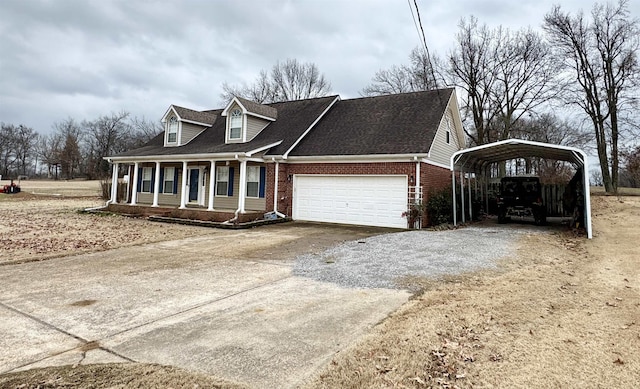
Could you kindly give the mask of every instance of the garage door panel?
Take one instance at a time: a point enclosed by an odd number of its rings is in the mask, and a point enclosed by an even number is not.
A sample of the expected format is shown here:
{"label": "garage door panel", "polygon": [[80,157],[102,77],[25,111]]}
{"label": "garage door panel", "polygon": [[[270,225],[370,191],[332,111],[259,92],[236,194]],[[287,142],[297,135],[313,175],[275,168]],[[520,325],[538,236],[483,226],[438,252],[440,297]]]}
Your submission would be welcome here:
{"label": "garage door panel", "polygon": [[406,220],[400,215],[406,210],[407,198],[407,177],[402,175],[392,176],[295,176],[294,181],[294,206],[293,215],[294,219],[312,221],[406,228]]}

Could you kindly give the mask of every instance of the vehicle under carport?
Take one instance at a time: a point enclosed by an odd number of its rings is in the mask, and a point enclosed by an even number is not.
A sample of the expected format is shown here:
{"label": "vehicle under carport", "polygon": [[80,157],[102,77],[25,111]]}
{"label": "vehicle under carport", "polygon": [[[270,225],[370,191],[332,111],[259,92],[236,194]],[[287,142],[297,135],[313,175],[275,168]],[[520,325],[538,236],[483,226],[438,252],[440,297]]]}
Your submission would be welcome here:
{"label": "vehicle under carport", "polygon": [[[515,159],[535,157],[570,162],[581,175],[580,180],[583,189],[584,203],[584,225],[588,239],[592,239],[592,231],[590,198],[587,155],[580,149],[572,147],[517,139],[510,139],[460,150],[452,155],[450,168],[452,172],[453,218],[455,226],[457,219],[456,172],[459,176],[462,214],[462,222],[465,222],[465,207],[468,207],[469,213],[472,218],[471,177],[480,178],[485,186],[482,192],[485,203],[488,203],[488,182],[489,168],[494,164]],[[465,179],[467,183],[467,201],[465,201]]]}

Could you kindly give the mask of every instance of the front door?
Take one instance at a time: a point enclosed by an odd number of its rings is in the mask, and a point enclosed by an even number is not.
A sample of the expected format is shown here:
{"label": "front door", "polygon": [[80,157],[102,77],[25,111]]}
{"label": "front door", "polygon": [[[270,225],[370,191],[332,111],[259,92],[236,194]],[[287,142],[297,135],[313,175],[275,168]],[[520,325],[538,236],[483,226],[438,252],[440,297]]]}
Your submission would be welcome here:
{"label": "front door", "polygon": [[189,169],[189,202],[198,202],[199,186],[199,169]]}

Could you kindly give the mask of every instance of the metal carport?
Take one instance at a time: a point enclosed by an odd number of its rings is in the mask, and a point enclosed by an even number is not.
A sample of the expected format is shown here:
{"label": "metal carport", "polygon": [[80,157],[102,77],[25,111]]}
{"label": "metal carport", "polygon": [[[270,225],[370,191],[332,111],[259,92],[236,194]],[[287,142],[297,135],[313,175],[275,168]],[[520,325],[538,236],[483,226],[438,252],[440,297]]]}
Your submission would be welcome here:
{"label": "metal carport", "polygon": [[462,216],[464,222],[464,193],[463,186],[465,173],[473,173],[477,175],[486,175],[487,168],[494,163],[520,158],[536,157],[571,162],[576,168],[582,168],[583,175],[585,226],[588,238],[592,239],[592,230],[587,155],[581,150],[573,147],[516,139],[510,139],[478,146],[458,151],[452,155],[450,168],[452,172],[453,210],[454,225],[457,224],[456,205],[456,171],[461,174]]}

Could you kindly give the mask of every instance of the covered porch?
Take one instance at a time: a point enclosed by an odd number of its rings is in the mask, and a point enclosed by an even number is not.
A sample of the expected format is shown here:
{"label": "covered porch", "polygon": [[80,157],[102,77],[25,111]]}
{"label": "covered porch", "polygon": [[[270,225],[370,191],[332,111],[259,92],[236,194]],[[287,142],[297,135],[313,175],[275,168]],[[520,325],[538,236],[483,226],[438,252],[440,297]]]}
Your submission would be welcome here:
{"label": "covered porch", "polygon": [[[178,161],[167,158],[151,160],[112,160],[111,194],[108,203],[109,208],[120,213],[142,213],[150,215],[181,215],[175,217],[181,217],[215,221],[237,221],[239,215],[262,216],[266,210],[266,165],[262,159],[254,158],[236,158],[220,159],[191,159]],[[126,187],[124,194],[118,197],[118,182],[122,182]]]}

